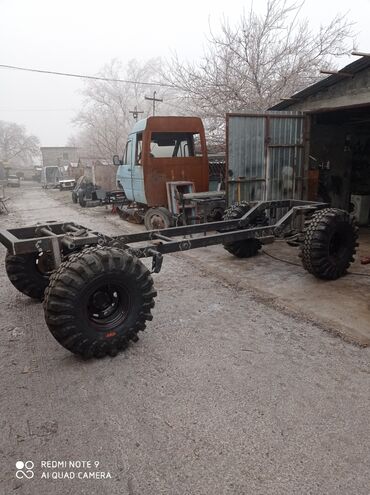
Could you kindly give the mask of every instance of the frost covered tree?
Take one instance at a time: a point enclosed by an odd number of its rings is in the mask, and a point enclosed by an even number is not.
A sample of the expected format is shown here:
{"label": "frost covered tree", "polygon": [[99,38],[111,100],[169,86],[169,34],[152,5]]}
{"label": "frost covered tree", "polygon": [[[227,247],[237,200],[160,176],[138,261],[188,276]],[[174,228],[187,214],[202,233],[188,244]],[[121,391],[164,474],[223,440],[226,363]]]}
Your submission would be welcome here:
{"label": "frost covered tree", "polygon": [[39,155],[40,151],[39,146],[39,141],[36,136],[27,134],[25,127],[12,122],[0,121],[0,161],[16,165],[31,165],[34,157]]}
{"label": "frost covered tree", "polygon": [[[117,82],[89,81],[83,91],[85,105],[74,121],[82,130],[77,137],[77,145],[94,150],[101,156],[109,157],[113,154],[122,152],[127,135],[134,121],[129,111],[136,107],[144,112],[141,117],[151,115],[151,103],[143,98],[157,89],[157,95],[165,100],[159,106],[159,115],[198,115],[204,119],[210,144],[218,144],[224,140],[224,129],[225,113],[232,111],[258,111],[265,110],[280,100],[317,81],[320,77],[319,72],[320,68],[333,68],[335,58],[349,53],[353,46],[352,25],[344,15],[335,15],[331,21],[315,30],[310,27],[310,22],[301,15],[304,2],[292,3],[288,0],[266,0],[261,14],[261,2],[257,9],[252,5],[249,11],[242,13],[237,22],[232,25],[225,19],[217,30],[210,30],[207,44],[202,57],[194,62],[181,60],[175,55],[163,68],[159,58],[141,64],[134,60],[124,66],[116,60],[102,69],[101,75],[111,78],[118,78],[133,81],[127,83]],[[159,82],[169,85],[160,87],[143,85],[137,82]]]}
{"label": "frost covered tree", "polygon": [[[144,112],[138,118],[143,118],[151,114],[151,103],[145,99],[145,95],[151,96],[153,89],[157,89],[157,96],[166,99],[170,90],[150,85],[159,80],[160,68],[161,63],[160,59],[152,59],[143,64],[132,59],[125,67],[121,62],[114,60],[103,68],[99,75],[106,78],[125,80],[129,82],[89,80],[82,92],[83,96],[83,108],[74,119],[74,124],[78,126],[80,131],[69,139],[69,145],[76,145],[84,150],[87,154],[101,157],[110,158],[115,154],[122,154],[127,137],[134,123],[134,119],[131,111],[136,108]],[[169,104],[165,102],[158,107],[157,115],[171,112]]]}
{"label": "frost covered tree", "polygon": [[220,119],[224,119],[225,112],[250,110],[257,111],[265,110],[280,100],[317,81],[320,68],[333,67],[334,58],[347,54],[353,48],[352,27],[344,15],[335,15],[329,23],[314,30],[307,19],[302,18],[302,9],[304,2],[290,3],[286,0],[266,0],[264,13],[258,13],[253,5],[249,11],[242,14],[236,24],[232,25],[226,20],[222,22],[218,32],[210,32],[209,41],[201,60],[193,62],[182,61],[175,55],[170,62],[165,74],[167,81],[182,89],[182,100],[197,113],[208,119],[208,126],[214,130],[218,130]]}

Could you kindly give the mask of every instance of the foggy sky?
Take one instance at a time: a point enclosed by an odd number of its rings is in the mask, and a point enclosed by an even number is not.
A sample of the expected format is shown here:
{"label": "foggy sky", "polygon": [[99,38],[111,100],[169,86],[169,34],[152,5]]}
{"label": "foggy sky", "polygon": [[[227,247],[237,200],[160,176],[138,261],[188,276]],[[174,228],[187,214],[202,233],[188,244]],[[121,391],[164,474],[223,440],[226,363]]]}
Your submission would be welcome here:
{"label": "foggy sky", "polygon": [[[200,57],[206,41],[209,22],[215,32],[220,19],[225,16],[232,22],[238,18],[243,9],[249,9],[250,2],[238,0],[188,0],[184,3],[167,0],[131,2],[122,0],[0,0],[0,63],[51,70],[89,74],[95,74],[114,57],[126,62],[133,58],[144,60],[154,57],[168,58],[175,50],[181,57],[192,60]],[[83,87],[83,80],[8,70],[0,68],[0,120],[12,121],[26,126],[28,131],[37,135],[43,146],[63,146],[70,135],[78,130],[70,122],[82,103],[79,92]],[[357,44],[360,51],[370,52],[370,35],[368,31],[368,20],[370,16],[370,0],[360,0],[350,3],[344,0],[306,0],[303,14],[311,20],[314,28],[326,22],[338,12],[348,13],[350,19],[356,22]],[[341,61],[341,67],[356,58],[352,57]],[[253,2],[261,6],[261,0]]]}

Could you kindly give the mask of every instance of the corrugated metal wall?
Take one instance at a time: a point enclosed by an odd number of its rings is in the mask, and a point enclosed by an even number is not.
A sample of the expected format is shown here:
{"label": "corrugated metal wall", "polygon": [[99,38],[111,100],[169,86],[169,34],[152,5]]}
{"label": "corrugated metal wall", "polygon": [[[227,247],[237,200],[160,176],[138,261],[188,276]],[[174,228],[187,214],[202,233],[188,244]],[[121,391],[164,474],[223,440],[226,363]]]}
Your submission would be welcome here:
{"label": "corrugated metal wall", "polygon": [[227,119],[227,137],[228,187],[229,203],[244,200],[251,201],[292,198],[303,199],[305,190],[303,186],[306,179],[306,168],[304,164],[304,116],[297,112],[268,112],[264,114],[228,114]]}

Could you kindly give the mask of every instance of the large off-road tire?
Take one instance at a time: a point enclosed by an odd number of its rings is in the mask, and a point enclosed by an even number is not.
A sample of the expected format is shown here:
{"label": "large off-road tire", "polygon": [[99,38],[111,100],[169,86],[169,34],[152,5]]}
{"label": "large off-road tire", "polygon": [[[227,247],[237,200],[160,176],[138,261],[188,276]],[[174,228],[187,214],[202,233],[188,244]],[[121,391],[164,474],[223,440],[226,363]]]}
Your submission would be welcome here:
{"label": "large off-road tire", "polygon": [[[238,241],[228,242],[223,243],[224,248],[230,253],[237,257],[242,258],[248,258],[257,255],[259,250],[261,249],[262,245],[259,239],[253,238]],[[251,207],[248,202],[241,202],[233,204],[230,208],[226,209],[222,220],[232,220],[240,218],[246,214]]]}
{"label": "large off-road tire", "polygon": [[154,208],[149,208],[146,212],[144,216],[144,223],[147,230],[151,230],[166,229],[173,225],[173,216],[167,208],[161,207]]}
{"label": "large off-road tire", "polygon": [[46,254],[33,253],[18,255],[12,255],[8,252],[5,259],[5,266],[8,277],[10,281],[17,290],[34,299],[42,300],[44,296],[44,292],[49,283],[49,278],[51,267],[50,265],[51,259],[50,255]]}
{"label": "large off-road tire", "polygon": [[308,272],[321,279],[334,280],[344,275],[353,261],[357,246],[358,230],[350,216],[346,211],[332,208],[325,208],[314,213],[310,220],[307,221],[304,241],[301,247],[300,256],[302,260],[303,266]]}
{"label": "large off-road tire", "polygon": [[141,261],[130,254],[116,247],[92,247],[72,256],[55,271],[45,292],[44,309],[46,322],[55,339],[64,347],[72,352],[86,358],[95,357],[103,357],[108,354],[114,356],[120,351],[126,348],[130,340],[138,341],[137,333],[145,329],[146,321],[152,319],[151,310],[154,306],[155,292],[151,275]]}
{"label": "large off-road tire", "polygon": [[80,191],[78,194],[78,203],[79,203],[81,207],[86,207],[87,203],[86,198],[84,191]]}
{"label": "large off-road tire", "polygon": [[73,191],[71,195],[72,197],[72,202],[75,204],[77,204],[78,200],[77,193]]}

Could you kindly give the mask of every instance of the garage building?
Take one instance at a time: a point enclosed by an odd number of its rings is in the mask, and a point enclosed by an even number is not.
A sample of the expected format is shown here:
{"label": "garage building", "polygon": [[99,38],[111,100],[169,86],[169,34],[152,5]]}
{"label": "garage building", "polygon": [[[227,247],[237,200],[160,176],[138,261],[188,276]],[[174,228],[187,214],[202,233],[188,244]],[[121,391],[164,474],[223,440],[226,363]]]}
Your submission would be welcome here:
{"label": "garage building", "polygon": [[264,113],[227,113],[226,125],[227,143],[228,191],[229,203],[242,200],[251,201],[285,199],[292,198],[328,202],[331,206],[354,211],[360,225],[369,225],[370,197],[370,56],[363,56],[339,71],[284,100]]}
{"label": "garage building", "polygon": [[320,200],[331,203],[333,207],[354,210],[360,224],[368,226],[370,207],[370,55],[362,57],[326,78],[274,106],[271,110],[278,111],[293,111],[304,112],[305,118],[305,160],[307,168],[306,197],[313,200]]}

